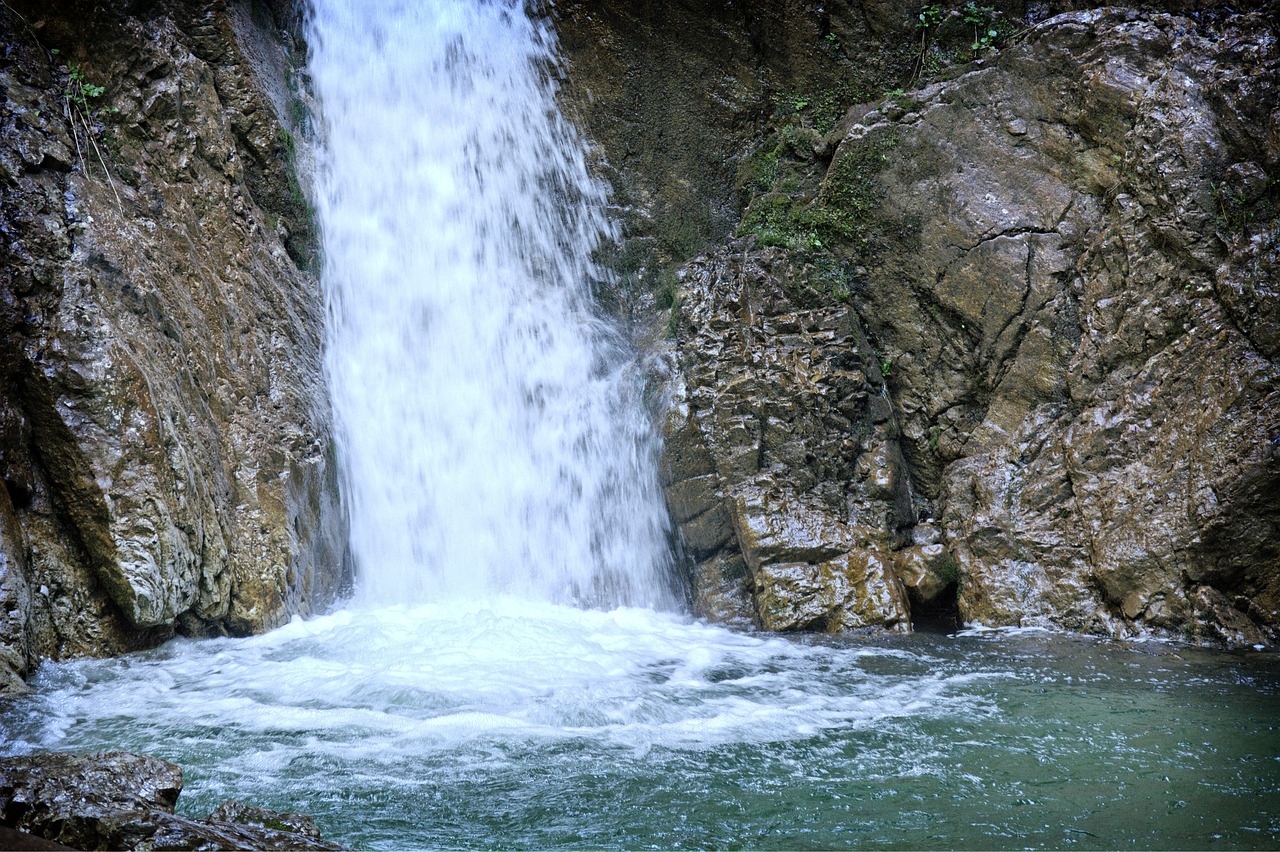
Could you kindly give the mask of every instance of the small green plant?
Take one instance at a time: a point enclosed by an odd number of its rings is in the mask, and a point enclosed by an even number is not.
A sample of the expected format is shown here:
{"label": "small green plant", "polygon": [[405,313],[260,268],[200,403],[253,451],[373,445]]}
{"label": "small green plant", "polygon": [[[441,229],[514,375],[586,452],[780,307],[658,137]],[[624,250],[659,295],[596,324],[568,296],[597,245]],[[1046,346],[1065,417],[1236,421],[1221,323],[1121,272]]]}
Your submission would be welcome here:
{"label": "small green plant", "polygon": [[902,89],[898,88],[885,92],[883,97],[886,102],[891,103],[906,113],[919,108],[920,103]]}
{"label": "small green plant", "polygon": [[919,78],[927,63],[927,57],[931,31],[936,29],[941,22],[946,19],[946,13],[941,3],[933,3],[923,6],[917,17],[916,27],[920,32],[920,49],[913,78]]}
{"label": "small green plant", "polygon": [[824,37],[823,41],[826,47],[832,52],[838,54],[841,49],[841,43],[838,37],[833,33],[827,33]]}
{"label": "small green plant", "polygon": [[759,245],[781,247],[799,251],[820,251],[823,246],[821,238],[814,228],[808,209],[800,205],[793,205],[791,198],[780,193],[772,193],[755,200],[748,209],[739,228],[741,234],[755,234]]}
{"label": "small green plant", "polygon": [[84,112],[88,112],[93,108],[91,103],[102,96],[105,91],[105,87],[87,82],[83,71],[78,65],[72,64],[69,68],[68,82],[64,90],[64,99],[69,103]]}
{"label": "small green plant", "polygon": [[312,117],[311,110],[301,98],[296,95],[291,98],[290,110],[293,126],[305,134],[311,123]]}
{"label": "small green plant", "polygon": [[790,118],[790,116],[809,108],[809,99],[803,95],[776,95],[773,100],[773,118]]}
{"label": "small green plant", "polygon": [[880,370],[882,378],[887,379],[890,377],[892,369],[892,360],[886,357],[881,359],[880,364]]}
{"label": "small green plant", "polygon": [[848,83],[841,83],[831,88],[808,92],[800,92],[774,95],[772,120],[780,127],[789,122],[798,124],[821,134],[829,132],[851,104],[866,99],[867,93]]}
{"label": "small green plant", "polygon": [[779,176],[779,151],[776,147],[770,150],[759,149],[744,157],[740,162],[738,173],[738,189],[747,196],[771,191]]}
{"label": "small green plant", "polygon": [[293,168],[296,161],[296,140],[292,133],[283,127],[279,127],[277,133],[278,142],[284,152],[287,163]]}
{"label": "small green plant", "polygon": [[937,26],[946,18],[946,13],[941,3],[932,3],[923,6],[918,16],[916,28],[926,30]]}
{"label": "small green plant", "polygon": [[677,293],[670,307],[667,328],[668,334],[672,339],[678,336],[681,314],[681,300]]}
{"label": "small green plant", "polygon": [[[104,95],[106,87],[88,82],[81,67],[74,63],[68,66],[68,77],[63,93],[64,113],[71,126],[73,136],[82,171],[88,174],[88,165],[84,150],[91,148],[96,155],[115,197],[118,207],[123,211],[122,204],[112,176],[97,141],[98,132],[96,119],[104,111],[95,103]],[[118,112],[114,106],[105,110],[111,113]],[[83,146],[81,140],[81,129],[84,135]]]}
{"label": "small green plant", "polygon": [[1243,195],[1231,192],[1228,188],[1217,182],[1210,182],[1210,190],[1219,208],[1219,219],[1228,233],[1243,233],[1253,220],[1253,211],[1248,204],[1246,199]]}
{"label": "small green plant", "polygon": [[[949,8],[942,2],[926,4],[917,15],[915,26],[920,33],[919,53],[913,79],[938,74],[946,64],[973,60],[998,47],[1002,41],[1016,31],[1016,25],[993,6],[980,4],[979,0],[966,0],[962,6]],[[954,39],[949,21],[956,20],[970,29],[971,35],[967,49],[953,44],[947,49],[943,49],[942,42],[951,43]]]}
{"label": "small green plant", "polygon": [[679,292],[679,279],[674,269],[663,269],[658,275],[659,283],[655,298],[657,309],[672,309],[678,300]]}
{"label": "small green plant", "polygon": [[940,426],[936,424],[930,427],[928,442],[929,448],[935,452],[938,448],[942,430]]}
{"label": "small green plant", "polygon": [[960,567],[958,561],[949,553],[944,555],[937,565],[937,573],[947,584],[957,583],[960,578]]}
{"label": "small green plant", "polygon": [[824,292],[839,302],[848,302],[852,295],[852,288],[849,281],[849,276],[842,264],[834,258],[826,255],[816,257],[813,261],[811,270],[807,276],[807,283],[820,292]]}
{"label": "small green plant", "polygon": [[970,49],[976,55],[980,55],[992,49],[1001,35],[1000,30],[996,25],[998,14],[994,7],[980,5],[974,0],[968,0],[960,12],[965,23],[973,27],[973,42]]}
{"label": "small green plant", "polygon": [[[771,190],[754,195],[750,200],[738,230],[739,235],[754,234],[761,246],[775,246],[812,253],[850,250],[863,255],[873,250],[876,224],[875,212],[882,194],[877,178],[898,140],[896,134],[888,133],[854,144],[846,144],[827,170],[815,197],[802,195],[789,188],[786,175],[779,176]],[[787,148],[781,144],[775,152],[781,156]],[[740,182],[753,183],[740,172]],[[786,173],[795,177],[794,170]]]}

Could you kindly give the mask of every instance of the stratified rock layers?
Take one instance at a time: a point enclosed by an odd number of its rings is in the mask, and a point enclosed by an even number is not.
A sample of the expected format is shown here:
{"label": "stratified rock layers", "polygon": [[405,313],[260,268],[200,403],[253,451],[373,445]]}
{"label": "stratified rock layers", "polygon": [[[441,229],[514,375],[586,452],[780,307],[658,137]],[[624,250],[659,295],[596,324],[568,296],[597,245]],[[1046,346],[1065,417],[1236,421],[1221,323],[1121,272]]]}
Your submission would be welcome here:
{"label": "stratified rock layers", "polygon": [[329,603],[340,584],[344,540],[321,365],[322,305],[316,278],[301,268],[315,244],[293,173],[293,138],[280,121],[288,103],[287,58],[274,23],[219,4],[155,4],[137,17],[68,5],[2,13],[9,49],[0,67],[0,183],[3,269],[0,273],[0,565],[0,638],[8,670],[23,672],[35,658],[109,654],[152,643],[178,629],[191,633],[259,631]]}
{"label": "stratified rock layers", "polygon": [[765,627],[828,628],[905,624],[902,583],[923,594],[956,577],[961,618],[990,625],[1041,625],[1120,635],[1148,632],[1235,643],[1280,640],[1280,424],[1277,181],[1280,171],[1280,60],[1275,32],[1263,13],[1179,16],[1103,8],[1051,18],[953,79],[854,109],[814,157],[829,158],[812,203],[839,212],[857,179],[860,243],[826,248],[845,293],[816,286],[815,252],[733,245],[688,265],[680,287],[675,403],[668,421],[668,495],[695,562],[695,595],[710,615],[756,613]]}
{"label": "stratified rock layers", "polygon": [[856,313],[846,304],[825,304],[801,284],[810,273],[779,250],[747,252],[741,243],[713,259],[693,263],[686,273],[680,330],[680,380],[667,421],[665,479],[669,501],[695,567],[694,588],[697,604],[704,613],[729,620],[751,620],[743,592],[753,590],[760,623],[767,629],[847,630],[865,627],[907,628],[909,615],[904,590],[891,563],[915,519],[890,404]]}

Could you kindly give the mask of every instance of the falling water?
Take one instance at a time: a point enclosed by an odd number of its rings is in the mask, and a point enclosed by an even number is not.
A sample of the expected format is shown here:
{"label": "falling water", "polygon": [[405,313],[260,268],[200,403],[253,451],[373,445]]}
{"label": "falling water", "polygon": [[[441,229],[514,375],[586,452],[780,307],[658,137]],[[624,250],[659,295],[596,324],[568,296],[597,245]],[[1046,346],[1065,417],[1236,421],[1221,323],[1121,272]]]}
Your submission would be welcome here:
{"label": "falling water", "polygon": [[601,186],[589,179],[580,142],[554,109],[552,35],[508,1],[314,2],[312,71],[326,120],[320,197],[331,320],[329,358],[362,591],[349,608],[248,639],[177,640],[140,655],[42,665],[31,695],[0,706],[0,752],[121,749],[150,753],[182,764],[187,784],[179,808],[201,817],[227,797],[314,816],[328,837],[358,848],[1273,848],[1280,833],[1280,664],[1272,654],[1231,656],[1156,645],[1137,649],[1023,631],[881,638],[775,637],[730,632],[648,604],[668,604],[666,532],[634,361],[590,308],[594,248],[611,235]]}
{"label": "falling water", "polygon": [[541,600],[590,605],[670,605],[668,523],[655,476],[655,442],[640,401],[641,379],[634,359],[613,331],[591,312],[591,285],[608,279],[592,255],[614,233],[605,212],[606,190],[588,171],[582,141],[560,115],[555,102],[553,32],[507,0],[355,3],[317,0],[311,20],[312,74],[325,117],[318,211],[324,237],[330,322],[328,360],[361,594],[366,603],[481,598],[500,593]]}

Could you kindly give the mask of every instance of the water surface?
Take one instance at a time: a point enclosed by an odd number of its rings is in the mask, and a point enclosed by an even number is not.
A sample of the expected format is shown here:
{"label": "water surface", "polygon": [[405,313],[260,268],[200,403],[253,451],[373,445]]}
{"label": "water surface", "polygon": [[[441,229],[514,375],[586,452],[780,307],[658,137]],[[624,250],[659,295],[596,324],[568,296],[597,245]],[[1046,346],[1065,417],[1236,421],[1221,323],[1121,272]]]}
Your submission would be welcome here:
{"label": "water surface", "polygon": [[880,641],[749,636],[642,609],[595,611],[501,599],[488,605],[347,610],[251,639],[173,642],[158,650],[115,660],[46,665],[35,680],[37,694],[7,709],[3,724],[12,750],[121,748],[154,754],[184,765],[188,784],[179,808],[201,817],[227,797],[312,814],[330,838],[361,848],[501,847],[932,848],[1268,848],[1280,838],[1280,668],[1274,655],[1217,653],[1157,643],[1130,647],[1047,634],[916,635]]}

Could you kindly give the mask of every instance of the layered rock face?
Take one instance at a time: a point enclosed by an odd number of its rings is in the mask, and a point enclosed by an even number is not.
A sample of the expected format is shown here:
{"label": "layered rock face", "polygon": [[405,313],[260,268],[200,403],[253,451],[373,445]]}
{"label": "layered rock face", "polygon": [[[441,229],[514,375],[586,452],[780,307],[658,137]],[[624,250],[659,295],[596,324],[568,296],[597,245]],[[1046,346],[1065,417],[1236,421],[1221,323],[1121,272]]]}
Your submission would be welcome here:
{"label": "layered rock face", "polygon": [[743,224],[755,237],[689,264],[679,287],[676,404],[668,422],[668,494],[694,560],[696,592],[709,614],[756,612],[764,626],[840,629],[866,624],[905,625],[904,595],[922,603],[956,580],[959,617],[991,625],[1041,625],[1122,636],[1150,632],[1226,642],[1273,642],[1280,638],[1280,388],[1277,363],[1280,141],[1280,57],[1272,18],[1263,12],[1178,15],[1103,8],[1052,17],[941,81],[856,107],[826,138],[791,134],[792,169],[754,195]]}
{"label": "layered rock face", "polygon": [[750,622],[752,610],[743,593],[753,592],[759,620],[766,629],[850,630],[863,627],[908,628],[910,610],[893,561],[907,543],[902,534],[915,523],[907,472],[898,442],[898,431],[878,366],[854,309],[825,297],[810,284],[822,271],[779,249],[754,251],[742,240],[713,258],[694,262],[686,271],[678,331],[681,370],[666,428],[665,482],[669,500],[695,568],[693,585],[699,609],[716,618]]}
{"label": "layered rock face", "polygon": [[133,15],[96,5],[14,3],[0,12],[7,49],[0,66],[0,256],[0,477],[0,637],[6,672],[24,672],[36,658],[108,654],[156,642],[172,633],[253,632],[327,605],[342,582],[343,531],[321,365],[322,301],[314,275],[315,235],[294,174],[295,134],[308,115],[281,32],[265,6],[184,3],[149,4]]}
{"label": "layered rock face", "polygon": [[659,304],[669,299],[672,269],[698,253],[731,237],[742,215],[737,179],[739,153],[762,131],[770,112],[802,103],[831,123],[856,101],[881,91],[909,73],[915,59],[915,4],[902,0],[884,0],[831,4],[802,0],[745,0],[729,4],[718,0],[660,0],[602,3],[570,0],[547,5],[565,61],[561,83],[565,109],[600,147],[599,168],[611,182],[627,236],[616,264],[621,276],[621,307],[636,307],[640,322],[652,307],[652,293],[660,288]]}

